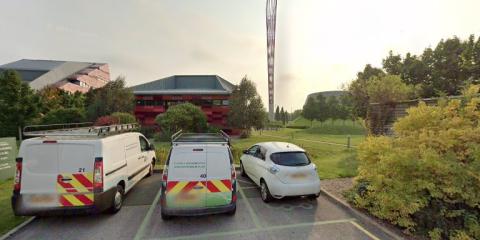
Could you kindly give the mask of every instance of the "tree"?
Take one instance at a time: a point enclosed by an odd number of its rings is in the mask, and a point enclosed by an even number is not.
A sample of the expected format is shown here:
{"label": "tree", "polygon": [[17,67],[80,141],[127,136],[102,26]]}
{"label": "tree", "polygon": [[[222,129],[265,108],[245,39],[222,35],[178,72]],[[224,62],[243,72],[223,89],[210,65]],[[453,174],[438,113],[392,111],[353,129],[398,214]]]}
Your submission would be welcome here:
{"label": "tree", "polygon": [[311,96],[310,95],[307,99],[307,100],[303,107],[302,114],[303,117],[311,122],[311,126],[313,126],[313,119],[314,121],[317,117],[317,110],[318,112],[317,105],[315,99]]}
{"label": "tree", "polygon": [[50,124],[71,123],[78,123],[85,122],[85,114],[84,109],[74,108],[60,108],[49,111],[41,120],[42,124]]}
{"label": "tree", "polygon": [[282,123],[284,126],[286,123],[285,112],[283,107],[282,106],[279,116],[280,119],[279,119]]}
{"label": "tree", "polygon": [[280,121],[280,113],[279,106],[277,105],[274,115],[274,120],[276,121]]}
{"label": "tree", "polygon": [[331,121],[331,122],[333,126],[334,121],[339,118],[339,104],[338,100],[336,96],[330,96],[327,98],[326,105],[326,112],[329,119],[330,117]]}
{"label": "tree", "polygon": [[292,120],[292,121],[296,119],[301,116],[302,116],[302,110],[300,109],[296,109],[298,110],[292,111],[294,112],[290,114],[290,120]]}
{"label": "tree", "polygon": [[401,56],[399,55],[393,55],[393,53],[390,49],[389,54],[382,62],[383,63],[383,67],[388,74],[395,75],[400,75],[402,71],[402,65],[403,67]]}
{"label": "tree", "polygon": [[368,82],[367,87],[367,93],[370,100],[373,103],[387,104],[409,99],[413,93],[413,88],[402,82],[401,78],[397,75],[388,75],[381,77],[374,77]]}
{"label": "tree", "polygon": [[323,94],[318,94],[316,97],[316,106],[315,119],[319,121],[320,121],[321,125],[329,118],[329,109],[326,100],[325,96],[321,95]]}
{"label": "tree", "polygon": [[45,114],[52,110],[55,110],[61,108],[79,108],[83,109],[85,106],[85,95],[80,92],[70,93],[58,88],[54,86],[47,86],[37,92],[37,96],[38,95],[42,104],[40,109],[41,113]]}
{"label": "tree", "polygon": [[244,77],[238,86],[236,86],[232,93],[230,101],[230,110],[228,115],[228,119],[229,125],[235,128],[243,129],[248,137],[249,133],[250,135],[251,128],[255,128],[259,129],[264,127],[266,118],[267,120],[265,109],[261,99],[257,92],[256,88],[253,82],[246,77]]}
{"label": "tree", "polygon": [[207,129],[207,119],[205,114],[199,107],[194,105],[190,103],[184,103],[169,107],[166,112],[157,116],[155,121],[161,127],[163,131],[171,133],[181,130],[185,132],[205,132]]}
{"label": "tree", "polygon": [[134,97],[133,93],[131,89],[125,87],[125,81],[123,77],[119,77],[115,80],[111,81],[101,88],[95,89],[91,89],[86,95],[87,115],[89,119],[93,121],[102,116],[106,116],[111,114],[115,112],[125,112],[129,113],[133,112],[134,104]]}
{"label": "tree", "polygon": [[385,74],[382,69],[372,67],[370,64],[367,64],[362,72],[357,73],[357,79],[351,82],[347,88],[349,93],[352,97],[353,103],[353,111],[355,115],[362,118],[366,118],[368,106],[369,104],[369,100],[367,92],[367,84],[370,78],[375,77],[384,76]]}
{"label": "tree", "polygon": [[39,104],[38,96],[35,95],[33,91],[27,84],[22,82],[19,74],[13,70],[5,70],[0,73],[0,129],[0,136],[5,137],[18,136],[19,130],[21,128],[38,116]]}

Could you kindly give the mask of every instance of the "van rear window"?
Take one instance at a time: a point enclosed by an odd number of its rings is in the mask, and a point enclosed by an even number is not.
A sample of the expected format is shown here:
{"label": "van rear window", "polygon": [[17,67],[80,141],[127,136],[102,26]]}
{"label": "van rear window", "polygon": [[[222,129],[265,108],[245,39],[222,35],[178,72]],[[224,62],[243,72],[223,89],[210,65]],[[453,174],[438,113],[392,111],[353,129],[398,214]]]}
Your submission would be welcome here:
{"label": "van rear window", "polygon": [[289,166],[305,166],[310,164],[311,162],[305,152],[283,152],[279,153],[272,153],[270,157],[273,162],[278,165]]}

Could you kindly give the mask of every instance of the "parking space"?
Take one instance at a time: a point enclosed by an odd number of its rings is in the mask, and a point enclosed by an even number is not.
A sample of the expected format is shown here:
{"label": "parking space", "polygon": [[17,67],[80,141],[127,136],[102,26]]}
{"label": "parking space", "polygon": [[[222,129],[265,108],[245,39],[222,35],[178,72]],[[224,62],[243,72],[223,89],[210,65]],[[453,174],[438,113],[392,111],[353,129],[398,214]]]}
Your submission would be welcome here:
{"label": "parking space", "polygon": [[257,187],[247,178],[239,177],[239,195],[236,215],[230,216],[225,214],[190,217],[177,217],[167,221],[163,221],[160,216],[161,207],[158,200],[161,177],[159,173],[142,181],[127,195],[124,208],[116,215],[101,214],[94,216],[79,216],[39,218],[14,235],[13,239],[135,239],[268,239],[388,239],[387,235],[376,229],[365,227],[341,208],[322,196],[315,200],[304,198],[293,198],[278,200],[266,205],[261,199]]}

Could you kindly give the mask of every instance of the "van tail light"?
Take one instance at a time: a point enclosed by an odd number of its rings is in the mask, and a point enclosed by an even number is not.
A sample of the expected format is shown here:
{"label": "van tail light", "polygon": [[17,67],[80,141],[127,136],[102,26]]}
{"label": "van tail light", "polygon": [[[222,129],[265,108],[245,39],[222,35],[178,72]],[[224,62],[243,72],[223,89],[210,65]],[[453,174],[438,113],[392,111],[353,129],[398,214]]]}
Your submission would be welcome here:
{"label": "van tail light", "polygon": [[168,166],[165,166],[164,171],[163,169],[162,180],[165,184],[166,183],[168,179]]}
{"label": "van tail light", "polygon": [[22,168],[22,164],[23,158],[16,158],[16,172],[14,180],[14,193],[19,193],[21,188],[21,182]]}
{"label": "van tail light", "polygon": [[94,174],[93,178],[94,186],[94,192],[102,192],[103,190],[103,158],[99,157],[97,158],[95,158],[94,169]]}

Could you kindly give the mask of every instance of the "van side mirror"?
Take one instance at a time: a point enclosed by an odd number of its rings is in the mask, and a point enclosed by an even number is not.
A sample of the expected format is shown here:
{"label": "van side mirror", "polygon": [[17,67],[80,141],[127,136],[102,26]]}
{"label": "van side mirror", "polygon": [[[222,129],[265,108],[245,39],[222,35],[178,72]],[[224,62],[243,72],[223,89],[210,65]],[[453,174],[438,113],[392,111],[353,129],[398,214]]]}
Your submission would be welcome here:
{"label": "van side mirror", "polygon": [[155,150],[155,148],[154,144],[150,143],[149,146],[149,150]]}
{"label": "van side mirror", "polygon": [[243,150],[243,154],[249,154],[249,151],[247,150]]}

